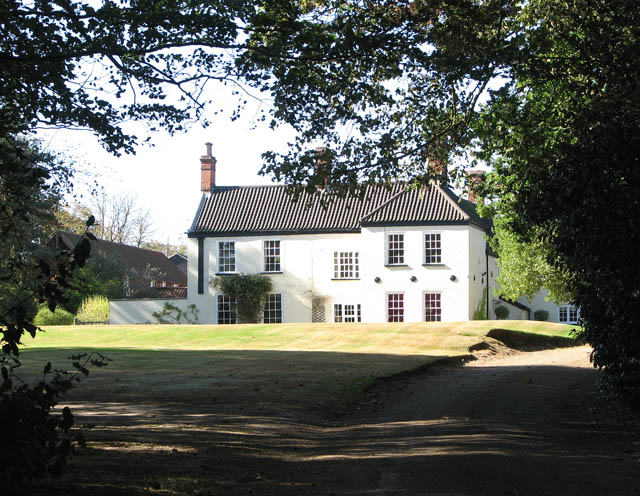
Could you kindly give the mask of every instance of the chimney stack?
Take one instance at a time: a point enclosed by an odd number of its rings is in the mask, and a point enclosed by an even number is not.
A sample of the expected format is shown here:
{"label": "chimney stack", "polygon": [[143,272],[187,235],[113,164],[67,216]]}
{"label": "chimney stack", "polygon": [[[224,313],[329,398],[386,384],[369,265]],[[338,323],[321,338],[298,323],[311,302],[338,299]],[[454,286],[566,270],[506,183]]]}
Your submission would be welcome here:
{"label": "chimney stack", "polygon": [[201,165],[201,190],[205,193],[210,193],[215,186],[215,173],[216,159],[212,155],[212,143],[208,142],[205,143],[206,149],[206,155],[200,157]]}
{"label": "chimney stack", "polygon": [[315,162],[315,174],[321,178],[323,187],[327,188],[330,182],[331,177],[332,155],[331,150],[325,146],[320,146],[315,149],[316,164]]}
{"label": "chimney stack", "polygon": [[467,199],[473,203],[477,203],[477,200],[474,189],[475,186],[481,184],[484,180],[485,172],[481,170],[471,170],[467,172]]}

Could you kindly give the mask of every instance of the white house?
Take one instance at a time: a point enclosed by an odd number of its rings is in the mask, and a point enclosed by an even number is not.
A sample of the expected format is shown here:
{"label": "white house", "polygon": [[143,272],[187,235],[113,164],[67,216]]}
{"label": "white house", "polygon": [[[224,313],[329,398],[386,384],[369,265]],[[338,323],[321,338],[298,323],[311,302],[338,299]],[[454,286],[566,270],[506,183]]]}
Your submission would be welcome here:
{"label": "white house", "polygon": [[[548,310],[548,321],[576,323],[578,310],[570,305],[558,306],[546,300],[542,291],[531,301],[506,302],[494,296],[498,271],[496,256],[487,245],[486,238],[492,223],[478,216],[474,202],[459,197],[447,187],[435,185],[418,190],[396,183],[389,187],[369,186],[362,199],[340,198],[323,207],[320,194],[302,195],[295,202],[283,186],[215,186],[216,159],[211,155],[211,144],[207,144],[207,154],[201,158],[201,201],[188,234],[187,298],[167,300],[184,310],[195,304],[202,324],[235,323],[234,301],[208,284],[213,275],[265,273],[272,280],[273,290],[266,302],[264,317],[265,323],[330,322],[388,322],[463,321],[472,319],[475,312],[484,310],[493,320],[496,306],[509,307],[509,319],[532,319],[536,310]],[[160,310],[166,300],[112,302],[111,322],[119,324],[153,322],[152,312]]]}
{"label": "white house", "polygon": [[403,184],[368,187],[362,200],[351,198],[337,199],[324,208],[319,195],[302,195],[295,203],[284,186],[215,186],[215,159],[208,144],[206,155],[201,158],[203,197],[188,235],[188,303],[197,305],[201,323],[233,323],[236,319],[232,300],[208,284],[213,275],[261,273],[270,276],[274,292],[269,295],[264,314],[264,322],[381,322],[454,321],[469,320],[480,305],[493,306],[482,302],[484,289],[491,296],[498,267],[485,239],[491,223],[477,215],[474,204],[457,196],[448,188],[435,185],[419,190],[407,190]]}

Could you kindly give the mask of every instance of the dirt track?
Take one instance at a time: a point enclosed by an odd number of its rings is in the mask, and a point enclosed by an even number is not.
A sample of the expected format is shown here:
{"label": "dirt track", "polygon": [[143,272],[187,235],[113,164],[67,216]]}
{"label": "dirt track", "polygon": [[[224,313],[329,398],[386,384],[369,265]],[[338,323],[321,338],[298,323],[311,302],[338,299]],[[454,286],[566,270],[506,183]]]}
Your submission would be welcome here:
{"label": "dirt track", "polygon": [[109,439],[109,425],[123,433],[125,449],[102,450],[94,463],[90,452],[68,471],[76,489],[70,491],[64,480],[59,483],[67,494],[96,494],[230,495],[241,494],[276,495],[581,495],[637,494],[640,489],[640,441],[637,418],[625,409],[606,407],[595,399],[594,383],[597,374],[588,361],[588,348],[561,349],[487,357],[459,366],[436,366],[416,375],[379,383],[348,416],[303,421],[274,416],[212,414],[208,408],[146,410],[143,404],[129,410],[120,406],[110,413],[85,411],[84,420],[93,419],[100,425],[92,433]]}

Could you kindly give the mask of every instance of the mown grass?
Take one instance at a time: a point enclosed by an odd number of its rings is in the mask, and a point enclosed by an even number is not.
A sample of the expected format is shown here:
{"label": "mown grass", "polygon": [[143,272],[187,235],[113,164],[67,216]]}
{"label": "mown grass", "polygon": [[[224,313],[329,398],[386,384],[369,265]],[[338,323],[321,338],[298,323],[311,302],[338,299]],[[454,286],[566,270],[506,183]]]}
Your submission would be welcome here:
{"label": "mown grass", "polygon": [[258,473],[265,463],[271,463],[280,480],[290,481],[292,465],[277,465],[283,444],[287,454],[314,442],[306,438],[318,422],[344,418],[344,414],[359,408],[369,410],[376,405],[359,404],[364,389],[376,379],[414,369],[447,356],[467,355],[470,346],[493,339],[485,337],[489,330],[497,327],[545,335],[567,336],[572,327],[538,322],[504,321],[484,322],[401,324],[303,324],[212,326],[141,325],[135,326],[64,326],[48,328],[33,340],[27,338],[20,357],[23,362],[21,373],[37,379],[48,360],[56,367],[68,367],[68,355],[96,351],[115,360],[105,369],[92,369],[88,378],[59,403],[59,407],[70,405],[80,428],[84,430],[89,446],[76,456],[60,480],[42,482],[39,494],[94,494],[101,496],[161,494],[169,496],[192,496],[196,494],[239,494],[238,487],[244,487],[248,473]]}
{"label": "mown grass", "polygon": [[94,370],[81,387],[73,391],[69,399],[82,402],[102,402],[215,403],[216,407],[229,411],[235,408],[251,409],[262,413],[337,408],[351,401],[375,379],[413,369],[447,356],[468,355],[469,346],[492,339],[485,336],[489,330],[498,327],[545,335],[568,336],[572,327],[558,324],[524,321],[474,321],[457,323],[377,324],[305,324],[198,326],[160,325],[111,326],[60,326],[47,328],[33,340],[26,340],[21,356],[24,364],[22,372],[32,376],[38,374],[49,360],[56,367],[68,367],[68,355],[84,352],[99,351],[114,360],[106,369]]}
{"label": "mown grass", "polygon": [[40,333],[35,340],[25,341],[25,349],[54,348],[93,348],[126,349],[133,348],[150,349],[219,350],[223,349],[244,350],[322,351],[397,354],[434,354],[441,355],[466,353],[469,346],[484,339],[489,330],[497,327],[554,336],[569,336],[575,326],[533,321],[472,321],[453,323],[353,324],[272,324],[234,325],[139,325],[117,326],[58,326],[46,327],[44,333]]}

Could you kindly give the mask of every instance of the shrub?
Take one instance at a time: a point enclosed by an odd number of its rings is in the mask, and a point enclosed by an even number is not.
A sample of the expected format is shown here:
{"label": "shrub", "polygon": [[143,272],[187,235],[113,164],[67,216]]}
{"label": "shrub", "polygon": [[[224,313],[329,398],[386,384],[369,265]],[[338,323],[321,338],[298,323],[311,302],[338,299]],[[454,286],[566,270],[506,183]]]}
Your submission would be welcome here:
{"label": "shrub", "polygon": [[481,300],[480,300],[476,309],[473,314],[472,320],[488,320],[487,313],[487,290],[488,289],[484,288]]}
{"label": "shrub", "polygon": [[260,274],[235,274],[233,275],[227,275],[211,278],[210,283],[213,287],[221,289],[223,293],[236,300],[236,306],[237,318],[239,323],[255,323],[260,322],[267,294],[271,291],[272,287],[271,278]]}
{"label": "shrub", "polygon": [[175,323],[179,324],[184,319],[185,322],[189,324],[195,324],[199,323],[199,311],[195,304],[188,305],[186,310],[182,310],[178,307],[166,301],[162,310],[158,312],[153,312],[152,315],[159,324],[170,324]]}
{"label": "shrub", "polygon": [[509,314],[509,310],[506,306],[502,305],[499,305],[495,307],[494,311],[497,319],[502,320],[504,320],[508,318]]}
{"label": "shrub", "polygon": [[83,300],[78,310],[76,317],[79,322],[107,322],[109,318],[109,302],[106,296],[99,295],[93,295]]}
{"label": "shrub", "polygon": [[74,325],[74,316],[61,308],[57,308],[55,312],[51,312],[45,305],[38,310],[34,320],[34,325],[38,326],[59,325]]}
{"label": "shrub", "polygon": [[539,309],[541,310],[537,310],[533,313],[534,317],[534,320],[539,321],[547,321],[549,317],[549,312],[545,310]]}

